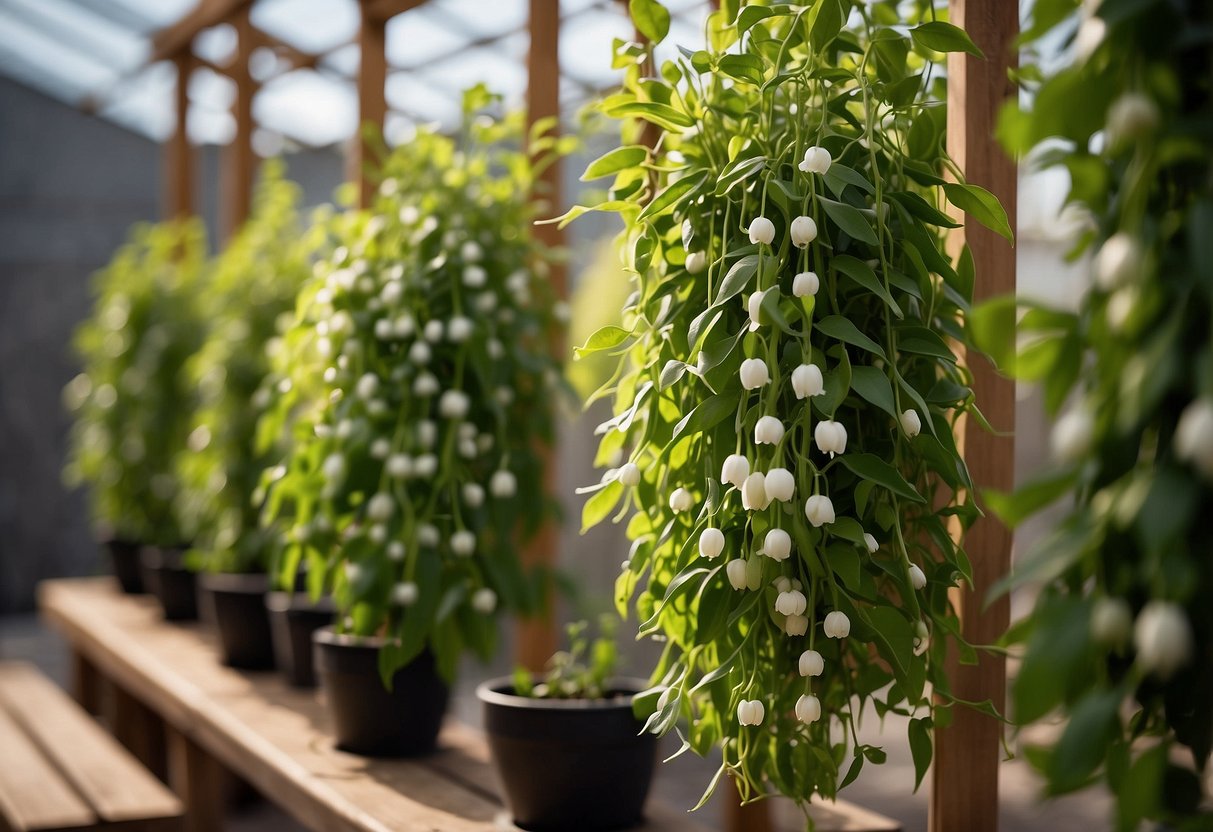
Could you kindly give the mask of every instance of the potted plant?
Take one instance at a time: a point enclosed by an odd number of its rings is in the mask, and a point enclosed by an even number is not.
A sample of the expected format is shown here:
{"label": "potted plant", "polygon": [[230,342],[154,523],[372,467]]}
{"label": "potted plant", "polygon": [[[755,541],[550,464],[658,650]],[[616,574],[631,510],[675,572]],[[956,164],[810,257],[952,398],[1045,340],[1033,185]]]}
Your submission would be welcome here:
{"label": "potted plant", "polygon": [[584,621],[569,626],[569,650],[556,653],[539,681],[526,670],[482,683],[477,689],[492,757],[515,825],[536,832],[567,830],[612,830],[639,825],[654,770],[657,742],[633,713],[633,697],[647,687],[645,680],[616,678],[617,653],[614,636],[617,624],[614,616],[602,616],[599,636],[591,644]]}
{"label": "potted plant", "polygon": [[304,234],[297,209],[299,187],[284,179],[282,162],[266,163],[250,217],[230,244],[211,264],[204,309],[209,332],[202,346],[186,365],[187,380],[197,389],[198,400],[185,447],[176,460],[181,487],[180,514],[193,546],[188,555],[191,567],[199,570],[200,599],[216,625],[225,663],[242,668],[271,668],[275,661],[266,601],[273,540],[272,529],[260,528],[255,498],[262,472],[276,460],[275,448],[257,445],[257,418],[271,399],[270,349],[289,324],[297,292],[311,272],[310,256],[317,233]]}
{"label": "potted plant", "polygon": [[[663,64],[657,77],[646,77],[647,49],[622,43],[615,61],[627,67],[623,89],[599,106],[624,121],[623,145],[590,164],[584,178],[613,178],[606,202],[572,209],[565,221],[588,210],[617,211],[624,220],[623,251],[635,287],[619,322],[593,334],[580,353],[610,351],[622,357],[618,371],[601,393],[613,396],[615,416],[600,426],[599,464],[610,467],[583,507],[583,525],[624,518],[633,545],[616,584],[619,612],[636,611],[640,637],[662,637],[665,650],[637,707],[650,731],[665,733],[683,723],[690,749],[722,758],[705,800],[724,774],[733,777],[745,802],[779,791],[805,806],[813,796],[830,798],[886,753],[859,741],[854,727],[865,705],[910,717],[908,735],[919,782],[930,762],[932,729],[954,703],[942,663],[950,640],[971,660],[973,648],[959,641],[948,590],[969,577],[969,563],[948,525],[967,526],[978,513],[965,464],[953,441],[953,424],[963,414],[981,418],[953,345],[961,342],[975,274],[967,252],[952,260],[945,249],[947,201],[1008,236],[1005,216],[990,193],[963,183],[941,147],[945,118],[937,50],[977,50],[964,32],[918,4],[901,17],[891,6],[823,0],[807,5],[746,6],[727,1],[708,19],[709,44]],[[652,44],[665,38],[669,16],[656,1],[632,2],[633,21]]]}
{"label": "potted plant", "polygon": [[540,253],[529,232],[532,171],[525,157],[502,146],[518,139],[519,118],[496,122],[470,116],[490,99],[478,88],[464,98],[468,119],[460,142],[424,130],[384,158],[378,197],[371,211],[349,211],[333,218],[331,250],[300,297],[298,320],[286,339],[298,356],[294,368],[306,407],[288,390],[275,414],[274,432],[289,413],[295,442],[269,487],[267,516],[281,519],[285,532],[284,581],[304,562],[312,595],[330,588],[339,613],[334,628],[317,632],[316,666],[342,748],[368,754],[422,754],[434,746],[457,661],[466,649],[488,658],[497,637],[493,615],[501,609],[531,611],[540,601],[535,583],[519,564],[518,547],[552,512],[542,485],[541,443],[550,441],[553,427],[552,398],[559,368],[547,349],[553,325],[551,291],[542,278]]}
{"label": "potted plant", "polygon": [[[74,417],[64,478],[71,485],[88,484],[95,525],[107,535],[116,573],[125,591],[137,591],[142,585],[138,556],[140,549],[155,564],[179,565],[183,536],[175,510],[179,487],[173,468],[173,457],[184,441],[189,393],[181,368],[200,342],[201,327],[195,303],[205,257],[205,239],[201,223],[183,222],[136,226],[129,241],[94,281],[94,313],[77,328],[72,344],[84,367],[65,389],[65,400]],[[149,588],[157,593],[169,618],[194,617],[194,593],[191,578],[184,569],[154,569]]]}
{"label": "potted plant", "polygon": [[[1073,254],[1090,253],[1091,286],[1074,308],[1061,310],[1007,297],[980,309],[978,333],[1007,370],[1023,381],[1040,383],[1048,413],[1056,417],[1051,438],[1053,464],[1042,476],[991,503],[1009,524],[1054,506],[1052,530],[1020,558],[1004,589],[1027,582],[1043,585],[1031,613],[1013,626],[1006,640],[1025,653],[1011,692],[1016,721],[1026,725],[1045,719],[1065,726],[1048,741],[1030,745],[1025,756],[1044,775],[1048,796],[1100,784],[1114,796],[1116,828],[1209,829],[1208,765],[1213,739],[1213,616],[1207,599],[1213,590],[1213,540],[1205,523],[1213,509],[1213,264],[1209,246],[1213,216],[1213,137],[1205,126],[1212,115],[1208,42],[1193,43],[1186,34],[1210,23],[1207,5],[1159,3],[1059,4],[1056,16],[1039,15],[1029,33],[1041,38],[1065,25],[1077,30],[1074,62],[1045,73],[1029,68],[1032,106],[1007,105],[1001,134],[1010,151],[1024,154],[1048,139],[1041,163],[1064,166],[1072,175],[1067,202],[1086,219]],[[1014,320],[1019,311],[1020,353],[999,321]]]}

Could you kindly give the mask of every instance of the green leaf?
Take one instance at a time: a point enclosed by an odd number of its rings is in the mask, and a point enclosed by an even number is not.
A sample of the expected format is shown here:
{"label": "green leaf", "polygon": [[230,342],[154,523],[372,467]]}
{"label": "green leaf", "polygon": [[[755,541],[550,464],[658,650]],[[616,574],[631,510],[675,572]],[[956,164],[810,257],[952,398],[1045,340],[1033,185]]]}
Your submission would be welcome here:
{"label": "green leaf", "polygon": [[918,502],[926,502],[912,485],[905,480],[897,469],[872,454],[842,454],[839,458],[844,466],[863,479],[871,480],[896,495]]}
{"label": "green leaf", "polygon": [[1015,527],[1025,519],[1055,502],[1070,491],[1077,478],[1077,471],[1071,470],[1037,479],[1019,488],[1012,494],[990,490],[982,493],[983,502],[1009,527]]}
{"label": "green leaf", "polygon": [[673,431],[671,442],[681,437],[690,436],[711,428],[736,411],[739,401],[739,394],[734,393],[709,396],[678,422]]}
{"label": "green leaf", "polygon": [[930,356],[954,363],[958,362],[958,358],[939,334],[935,331],[929,328],[921,326],[903,326],[898,329],[898,339],[897,343],[899,352]]}
{"label": "green leaf", "polygon": [[629,8],[632,19],[638,31],[646,38],[655,45],[663,41],[668,34],[670,26],[670,15],[667,9],[656,0],[630,0]]}
{"label": "green leaf", "polygon": [[585,355],[617,347],[631,337],[631,332],[615,325],[606,325],[592,334],[584,345],[575,349],[575,353],[579,358]]}
{"label": "green leaf", "polygon": [[975,185],[948,182],[942,187],[949,202],[988,228],[1014,244],[1014,235],[1009,223],[1005,209],[994,195],[985,189]]}
{"label": "green leaf", "polygon": [[589,498],[583,507],[582,514],[582,534],[599,523],[610,514],[618,503],[624,492],[624,486],[619,480],[615,480]]}
{"label": "green leaf", "polygon": [[1016,366],[1016,300],[1014,296],[1006,295],[982,303],[973,308],[968,317],[967,322],[974,345],[991,359],[999,370],[1014,377]]}
{"label": "green leaf", "polygon": [[632,101],[607,107],[606,114],[615,117],[633,117],[642,119],[658,125],[671,132],[680,133],[687,128],[694,126],[695,120],[689,115],[668,105],[651,102]]}
{"label": "green leaf", "polygon": [[865,400],[897,418],[895,399],[890,381],[880,369],[870,366],[854,366],[852,370],[851,388]]}
{"label": "green leaf", "polygon": [[833,315],[825,318],[816,324],[817,329],[833,338],[861,348],[883,359],[887,358],[885,352],[880,345],[864,334],[847,318],[837,315]]}
{"label": "green leaf", "polygon": [[964,52],[980,58],[985,57],[981,50],[976,46],[966,32],[953,24],[941,21],[930,21],[911,29],[910,33],[915,43],[923,48],[939,52]]}
{"label": "green leaf", "polygon": [[849,255],[837,255],[831,261],[834,268],[881,298],[898,319],[903,318],[903,312],[873,270],[867,263]]}
{"label": "green leaf", "polygon": [[848,185],[853,185],[870,194],[875,192],[874,186],[861,174],[851,168],[837,162],[833,162],[824,177],[825,183],[838,199],[841,199],[843,193]]}
{"label": "green leaf", "polygon": [[1080,677],[1089,649],[1089,607],[1081,601],[1055,598],[1038,604],[1033,614],[1033,628],[1021,668],[1012,687],[1016,722],[1025,724],[1039,720],[1064,701],[1068,680]]}
{"label": "green leaf", "polygon": [[612,150],[590,163],[581,177],[581,181],[587,181],[608,176],[643,163],[648,157],[648,148],[641,146],[624,146]]}
{"label": "green leaf", "polygon": [[736,28],[739,35],[743,34],[755,25],[762,20],[772,16],[773,12],[768,7],[748,5],[741,10],[736,22]]}
{"label": "green leaf", "polygon": [[908,725],[908,738],[914,763],[916,779],[914,790],[917,791],[929,767],[933,754],[932,733],[932,720],[928,718],[911,719]]}
{"label": "green leaf", "polygon": [[718,178],[715,190],[715,196],[721,196],[725,194],[738,184],[764,168],[767,161],[766,156],[759,156],[737,159],[725,167]]}
{"label": "green leaf", "polygon": [[737,80],[759,86],[764,82],[764,66],[761,60],[753,55],[743,54],[730,54],[722,57],[719,61],[718,65],[721,72]]}
{"label": "green leaf", "polygon": [[[1050,759],[1049,768],[1050,791],[1055,794],[1074,790],[1083,786],[1104,760],[1109,745],[1119,732],[1118,710],[1123,697],[1120,691],[1097,689],[1088,694],[1070,710],[1069,721]],[[1074,669],[1060,671],[1064,675]]]}
{"label": "green leaf", "polygon": [[687,177],[680,179],[667,187],[656,196],[639,214],[638,221],[646,220],[663,213],[681,199],[701,185],[706,179],[707,173],[694,177]]}
{"label": "green leaf", "polygon": [[851,237],[859,241],[874,245],[878,244],[877,238],[870,224],[859,210],[849,205],[819,196],[818,200],[831,220]]}
{"label": "green leaf", "polygon": [[730,269],[721,283],[713,306],[718,306],[739,293],[747,286],[759,267],[759,254],[750,254],[739,259]]}

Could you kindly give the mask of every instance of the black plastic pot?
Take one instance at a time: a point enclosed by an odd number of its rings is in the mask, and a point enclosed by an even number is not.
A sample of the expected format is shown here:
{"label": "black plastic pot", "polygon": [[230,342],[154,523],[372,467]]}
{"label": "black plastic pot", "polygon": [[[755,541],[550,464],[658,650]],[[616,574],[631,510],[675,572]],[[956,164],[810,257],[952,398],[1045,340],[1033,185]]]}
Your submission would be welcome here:
{"label": "black plastic pot", "polygon": [[265,573],[244,574],[226,573],[204,573],[198,576],[199,593],[204,613],[217,630],[222,658],[228,666],[252,670],[268,670],[274,667],[274,656],[269,617],[264,600],[271,584]]}
{"label": "black plastic pot", "polygon": [[282,671],[291,685],[299,687],[314,687],[317,683],[313,658],[313,634],[319,629],[332,624],[335,616],[335,606],[326,598],[314,604],[306,593],[291,593],[280,591],[268,593],[265,598],[265,606],[268,611],[276,666]]}
{"label": "black plastic pot", "polygon": [[184,566],[184,548],[169,547],[143,546],[140,553],[143,581],[147,590],[158,599],[166,620],[183,621],[197,620],[196,575]]}
{"label": "black plastic pot", "polygon": [[140,594],[145,592],[140,561],[140,543],[128,540],[110,538],[104,541],[102,545],[108,554],[112,570],[120,585],[123,592],[129,594]]}
{"label": "black plastic pot", "polygon": [[640,733],[644,725],[632,715],[632,696],[648,686],[641,680],[616,680],[612,687],[617,696],[596,700],[548,700],[517,696],[510,678],[500,678],[480,684],[476,693],[483,704],[484,724],[492,756],[515,825],[534,832],[554,832],[573,829],[599,832],[624,829],[641,824],[657,755],[657,737]]}
{"label": "black plastic pot", "polygon": [[395,673],[390,691],[384,687],[378,670],[378,653],[384,639],[337,635],[328,626],[313,634],[315,668],[333,723],[338,748],[367,756],[409,757],[427,754],[434,750],[449,697],[449,688],[438,674],[433,656],[428,650]]}

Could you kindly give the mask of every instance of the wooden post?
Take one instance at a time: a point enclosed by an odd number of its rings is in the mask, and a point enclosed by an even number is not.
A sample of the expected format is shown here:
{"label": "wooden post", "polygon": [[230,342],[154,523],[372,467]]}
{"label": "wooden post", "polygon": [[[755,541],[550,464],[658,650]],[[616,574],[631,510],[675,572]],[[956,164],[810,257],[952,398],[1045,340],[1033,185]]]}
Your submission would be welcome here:
{"label": "wooden post", "polygon": [[222,832],[225,802],[223,793],[224,771],[218,762],[204,751],[191,739],[170,726],[167,731],[169,785],[185,806],[186,810],[182,832]]}
{"label": "wooden post", "polygon": [[73,696],[85,711],[94,716],[102,714],[102,693],[101,688],[103,681],[96,667],[80,652],[73,650],[71,654],[72,669],[71,674],[71,688]]}
{"label": "wooden post", "polygon": [[165,726],[157,714],[117,684],[111,681],[107,715],[113,735],[154,774],[164,780],[166,775]]}
{"label": "wooden post", "polygon": [[224,237],[230,239],[239,229],[247,217],[251,203],[253,183],[256,171],[256,159],[252,145],[253,123],[252,104],[257,86],[249,71],[249,59],[257,41],[249,17],[249,5],[244,5],[233,13],[230,23],[237,33],[236,55],[232,66],[231,77],[237,87],[233,110],[236,127],[232,143],[224,149],[222,182],[224,195],[221,216]]}
{"label": "wooden post", "polygon": [[[528,127],[548,117],[560,117],[560,69],[558,53],[560,18],[558,0],[530,0],[529,11],[530,42],[527,59],[528,81],[526,102]],[[521,665],[535,671],[541,670],[556,648],[557,641],[549,591],[548,605],[538,616],[516,621],[516,656]],[[558,532],[556,525],[549,522],[543,527],[523,553],[523,563],[526,568],[543,569],[552,566],[557,560]],[[558,159],[548,166],[537,182],[534,199],[543,206],[543,216],[560,214],[562,198],[561,166]],[[534,233],[540,242],[550,248],[563,247],[565,234],[554,224],[535,226]],[[550,277],[557,299],[568,299],[566,268],[562,263],[551,263]],[[545,456],[544,490],[547,495],[555,494],[557,469],[554,449],[549,449]],[[561,340],[551,346],[560,353],[565,348]]]}
{"label": "wooden post", "polygon": [[193,214],[193,183],[194,175],[192,151],[190,146],[187,127],[189,110],[188,86],[193,65],[193,58],[186,49],[173,58],[177,73],[175,96],[175,129],[166,146],[164,156],[164,213],[167,219],[185,219]]}
{"label": "wooden post", "polygon": [[[1017,94],[1006,70],[1018,64],[1014,43],[1018,30],[1018,4],[1004,0],[951,0],[951,22],[965,30],[986,56],[984,60],[962,53],[949,53],[948,65],[947,149],[969,182],[987,188],[1003,203],[1014,230],[1016,213],[1016,165],[997,145],[993,136],[1001,103]],[[997,720],[964,707],[955,707],[949,728],[937,730],[929,818],[930,832],[995,831],[998,823],[998,774],[1003,726]],[[1015,398],[1013,382],[999,376],[983,356],[968,357],[976,400],[1000,436],[987,433],[971,419],[963,421],[958,437],[977,488],[1009,489],[1013,484],[1014,454],[1013,439]],[[1009,624],[1009,600],[1006,596],[986,609],[983,604],[992,584],[1009,571],[1012,533],[990,515],[974,524],[964,543],[973,565],[974,584],[952,596],[961,617],[963,637],[976,644],[993,643]],[[976,268],[975,302],[1015,291],[1016,253],[1007,241],[972,220],[951,234],[950,246],[954,255],[967,242]],[[1001,713],[1005,705],[1006,671],[1003,657],[983,655],[978,665],[961,665],[953,650],[947,665],[954,695],[970,701],[990,700]]]}
{"label": "wooden post", "polygon": [[375,192],[375,184],[367,175],[367,165],[375,161],[374,146],[364,138],[363,131],[370,125],[382,131],[386,114],[385,84],[386,80],[386,19],[377,15],[367,0],[363,0],[361,7],[361,21],[358,37],[361,58],[357,83],[359,109],[358,132],[354,139],[353,151],[350,155],[348,175],[351,180],[359,183],[358,206],[365,208],[371,205]]}

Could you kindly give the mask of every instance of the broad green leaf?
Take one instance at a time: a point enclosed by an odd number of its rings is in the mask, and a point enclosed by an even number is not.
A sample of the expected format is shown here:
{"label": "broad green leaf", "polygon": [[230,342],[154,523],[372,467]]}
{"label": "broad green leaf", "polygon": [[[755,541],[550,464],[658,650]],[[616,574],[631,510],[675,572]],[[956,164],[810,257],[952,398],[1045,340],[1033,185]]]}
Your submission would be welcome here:
{"label": "broad green leaf", "polygon": [[992,299],[974,307],[966,319],[975,346],[989,357],[1003,373],[1014,377],[1016,373],[1016,299],[1009,295]]}
{"label": "broad green leaf", "polygon": [[818,200],[831,220],[850,236],[859,241],[874,245],[878,245],[878,240],[870,224],[860,211],[852,206],[819,196]]}
{"label": "broad green leaf", "polygon": [[761,85],[764,79],[763,75],[764,65],[760,59],[754,56],[746,54],[730,54],[722,57],[719,61],[718,65],[721,72],[737,80],[757,86]]}
{"label": "broad green leaf", "polygon": [[627,340],[633,333],[615,325],[606,325],[593,333],[584,345],[575,349],[577,357],[605,350],[613,349]]}
{"label": "broad green leaf", "polygon": [[976,46],[966,32],[953,24],[942,21],[930,21],[911,29],[910,33],[915,43],[927,49],[939,52],[964,52],[980,58],[985,57],[981,50]]}
{"label": "broad green leaf", "polygon": [[925,718],[910,719],[908,726],[908,739],[912,754],[915,770],[915,793],[918,789],[929,767],[933,755],[932,730],[932,721],[929,717]]}
{"label": "broad green leaf", "polygon": [[826,184],[839,200],[847,186],[853,185],[870,194],[875,192],[874,186],[864,176],[853,169],[835,161],[830,166],[824,178]]}
{"label": "broad green leaf", "polygon": [[765,168],[767,160],[765,156],[756,156],[754,157],[737,159],[727,165],[718,178],[716,183],[715,194],[721,196],[727,193],[736,185]]}
{"label": "broad green leaf", "polygon": [[865,400],[897,418],[895,399],[890,381],[880,369],[870,366],[853,366],[852,371],[851,388]]}
{"label": "broad green leaf", "polygon": [[759,263],[759,254],[750,254],[739,259],[729,270],[719,287],[714,305],[719,305],[741,292],[749,283],[758,269]]}
{"label": "broad green leaf", "polygon": [[1061,473],[1039,478],[1018,488],[1015,492],[1009,493],[987,490],[982,495],[984,503],[1009,527],[1013,528],[1028,517],[1055,502],[1070,491],[1077,478],[1077,472],[1069,470]]}
{"label": "broad green leaf", "polygon": [[605,112],[609,115],[615,117],[633,117],[642,119],[658,125],[671,132],[680,133],[687,128],[694,126],[695,120],[689,115],[668,105],[651,102],[632,101],[609,107]]}
{"label": "broad green leaf", "polygon": [[704,400],[681,420],[674,428],[671,441],[698,433],[713,427],[735,412],[740,398],[737,393],[711,396]]}
{"label": "broad green leaf", "polygon": [[629,8],[632,19],[638,31],[654,45],[663,41],[668,34],[670,26],[670,15],[667,9],[657,0],[629,0]]}
{"label": "broad green leaf", "polygon": [[1014,244],[1014,235],[1009,223],[1005,209],[994,195],[985,189],[975,185],[947,182],[943,187],[947,198],[950,203]]}
{"label": "broad green leaf", "polygon": [[904,313],[872,269],[867,263],[849,255],[836,255],[831,262],[835,269],[853,280],[861,286],[879,296],[899,320],[904,317]]}
{"label": "broad green leaf", "polygon": [[582,533],[596,525],[608,516],[615,508],[624,492],[624,486],[619,480],[615,480],[587,500],[583,507],[582,514]]}
{"label": "broad green leaf", "polygon": [[845,467],[862,478],[874,481],[882,487],[899,496],[918,502],[924,502],[924,500],[914,487],[904,479],[896,468],[872,454],[854,454],[844,453],[839,458]]}
{"label": "broad green leaf", "polygon": [[681,199],[701,185],[706,180],[706,174],[702,174],[696,177],[687,177],[680,179],[667,187],[656,196],[639,214],[638,221],[646,220],[663,213]]}
{"label": "broad green leaf", "polygon": [[612,150],[590,163],[581,177],[581,181],[587,181],[608,176],[643,163],[648,157],[648,149],[641,146],[624,146]]}
{"label": "broad green leaf", "polygon": [[833,315],[823,319],[815,325],[818,330],[833,338],[861,348],[883,359],[887,356],[882,347],[866,335],[860,332],[853,322],[846,318],[838,315]]}

